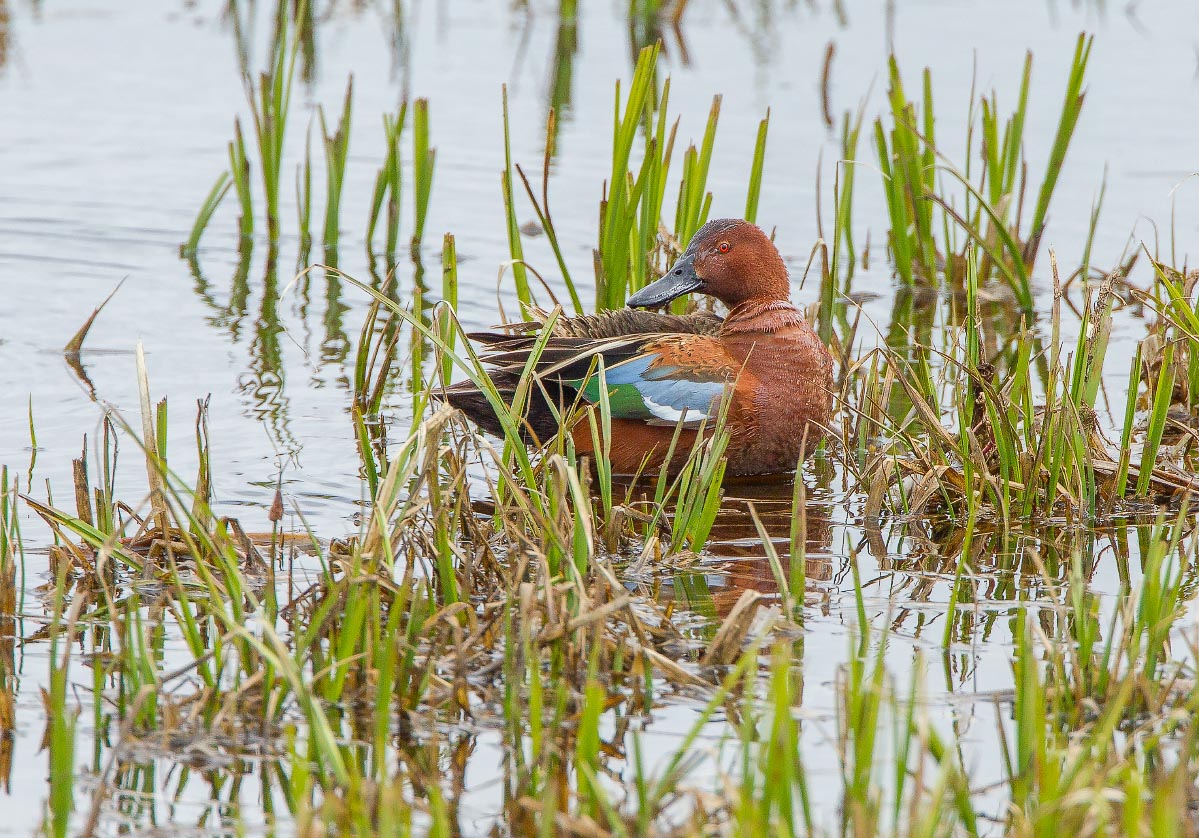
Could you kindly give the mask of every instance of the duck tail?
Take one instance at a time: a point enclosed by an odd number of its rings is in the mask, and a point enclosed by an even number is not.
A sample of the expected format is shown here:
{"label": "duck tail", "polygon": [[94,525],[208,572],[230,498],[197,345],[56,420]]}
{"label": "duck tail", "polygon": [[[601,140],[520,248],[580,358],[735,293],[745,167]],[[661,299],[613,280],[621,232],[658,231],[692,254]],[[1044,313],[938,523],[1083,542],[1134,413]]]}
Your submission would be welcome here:
{"label": "duck tail", "polygon": [[[571,408],[577,397],[576,391],[556,381],[544,381],[546,391],[533,385],[525,412],[521,418],[521,440],[527,444],[542,445],[557,434],[560,428],[557,416],[565,415]],[[441,395],[447,403],[459,410],[484,431],[496,437],[503,438],[505,434],[502,424],[486,395],[469,380],[446,387]],[[521,380],[519,374],[503,371],[491,371],[491,379],[504,402],[511,407]]]}

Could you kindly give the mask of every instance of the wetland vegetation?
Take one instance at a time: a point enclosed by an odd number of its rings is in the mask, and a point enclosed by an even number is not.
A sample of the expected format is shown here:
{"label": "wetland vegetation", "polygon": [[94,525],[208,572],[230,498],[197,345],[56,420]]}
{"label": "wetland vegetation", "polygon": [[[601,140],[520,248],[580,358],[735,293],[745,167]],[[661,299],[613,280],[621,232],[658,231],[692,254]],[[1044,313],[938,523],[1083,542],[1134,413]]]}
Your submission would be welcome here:
{"label": "wetland vegetation", "polygon": [[[467,196],[445,189],[450,101],[403,95],[364,131],[362,75],[329,80],[337,98],[312,102],[322,34],[356,11],[335,2],[228,2],[207,8],[233,38],[245,102],[228,102],[227,143],[173,227],[182,283],[215,334],[246,351],[236,385],[273,451],[274,473],[245,504],[222,471],[218,408],[148,345],[129,336],[124,400],[89,347],[122,291],[68,343],[66,361],[94,417],[50,480],[37,390],[9,399],[5,422],[19,422],[30,451],[0,467],[0,803],[27,809],[40,834],[561,835],[1047,836],[1199,834],[1199,635],[1195,624],[1199,275],[1186,260],[1195,219],[1171,216],[1154,237],[1099,241],[1109,204],[1101,172],[1085,202],[1061,192],[1061,172],[1084,134],[1107,17],[1049,61],[1029,51],[1012,73],[977,72],[965,107],[945,104],[935,71],[882,53],[874,92],[864,86],[841,115],[833,111],[834,41],[813,78],[837,159],[812,162],[819,226],[798,232],[767,212],[784,103],[764,103],[743,148],[722,149],[734,87],[708,90],[699,116],[679,107],[691,18],[727,14],[757,45],[783,7],[634,1],[618,11],[622,27],[602,117],[588,116],[606,154],[588,193],[556,188],[556,166],[567,156],[581,13],[575,2],[515,4],[554,23],[543,109],[531,129],[510,88],[495,82],[494,136],[478,136],[500,159]],[[514,408],[498,397],[465,333],[482,324],[617,308],[675,259],[716,206],[730,207],[783,240],[808,315],[837,358],[833,434],[796,474],[764,482],[723,478],[724,435],[718,424],[680,472],[622,477],[576,454],[566,437],[531,452],[520,438],[519,403],[537,383],[526,374]],[[302,449],[297,390],[340,387],[336,431],[354,461],[338,465],[339,516],[329,516],[291,463]],[[501,258],[481,264],[475,230],[434,227],[432,208],[449,199],[492,203]],[[444,385],[467,377],[491,398],[505,435],[485,437],[438,398]],[[365,3],[394,37],[394,61],[410,62],[409,15],[455,7]],[[611,414],[603,400],[583,416],[603,451]],[[866,11],[836,4],[812,11],[851,29]],[[1055,244],[1057,218],[1080,214],[1071,253]],[[515,138],[536,129],[542,154],[520,159]],[[9,37],[0,0],[0,67]]]}

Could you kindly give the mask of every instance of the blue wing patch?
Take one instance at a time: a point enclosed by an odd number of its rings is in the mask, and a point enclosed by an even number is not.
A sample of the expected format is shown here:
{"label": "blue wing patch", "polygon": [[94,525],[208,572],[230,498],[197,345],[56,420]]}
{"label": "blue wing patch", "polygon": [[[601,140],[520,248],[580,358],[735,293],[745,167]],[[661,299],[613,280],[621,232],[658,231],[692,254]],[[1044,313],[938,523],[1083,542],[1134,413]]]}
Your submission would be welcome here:
{"label": "blue wing patch", "polygon": [[[721,380],[697,380],[686,378],[686,370],[676,367],[659,365],[651,371],[650,366],[656,360],[654,356],[639,356],[605,371],[605,377],[609,392],[609,402],[614,418],[641,419],[650,424],[675,426],[685,416],[684,427],[692,428],[709,418],[715,418],[722,398],[729,383]],[[584,389],[583,396],[592,402],[599,401],[599,376],[593,375]]]}

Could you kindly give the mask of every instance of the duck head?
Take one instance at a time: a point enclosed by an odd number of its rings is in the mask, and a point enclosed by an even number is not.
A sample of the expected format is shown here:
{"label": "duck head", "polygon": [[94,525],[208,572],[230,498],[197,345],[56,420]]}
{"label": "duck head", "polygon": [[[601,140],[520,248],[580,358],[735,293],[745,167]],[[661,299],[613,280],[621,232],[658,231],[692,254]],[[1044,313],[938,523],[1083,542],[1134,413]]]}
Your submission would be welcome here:
{"label": "duck head", "polygon": [[769,238],[759,227],[740,219],[719,219],[708,222],[696,233],[684,253],[663,277],[639,290],[627,300],[627,306],[645,308],[659,307],[686,293],[695,292],[714,297],[730,308],[751,300],[760,301],[787,300],[790,294],[788,273],[778,250]]}

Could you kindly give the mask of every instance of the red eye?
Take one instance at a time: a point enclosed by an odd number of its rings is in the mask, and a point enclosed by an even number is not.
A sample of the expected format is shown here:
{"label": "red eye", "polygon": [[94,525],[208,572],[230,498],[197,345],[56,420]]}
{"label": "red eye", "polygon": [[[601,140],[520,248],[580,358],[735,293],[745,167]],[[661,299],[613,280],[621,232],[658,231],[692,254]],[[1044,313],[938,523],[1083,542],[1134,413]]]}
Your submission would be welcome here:
{"label": "red eye", "polygon": [[721,253],[728,253],[730,249],[730,246],[728,242],[721,242],[718,246],[718,251]]}

